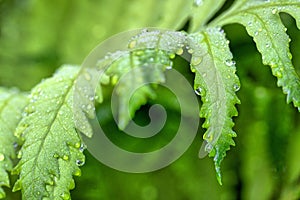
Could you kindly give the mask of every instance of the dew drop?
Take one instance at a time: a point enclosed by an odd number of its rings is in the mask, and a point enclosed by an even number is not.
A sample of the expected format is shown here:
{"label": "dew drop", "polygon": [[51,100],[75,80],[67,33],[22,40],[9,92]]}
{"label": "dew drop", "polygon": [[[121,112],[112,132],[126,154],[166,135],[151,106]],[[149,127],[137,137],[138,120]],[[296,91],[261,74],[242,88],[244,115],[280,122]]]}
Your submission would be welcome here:
{"label": "dew drop", "polygon": [[137,40],[134,40],[132,41],[128,44],[128,46],[131,50],[132,49],[135,47],[137,42],[135,41]]}
{"label": "dew drop", "polygon": [[16,142],[14,142],[13,145],[15,149],[18,148],[19,144]]}
{"label": "dew drop", "polygon": [[212,144],[208,143],[207,143],[205,147],[205,151],[209,153],[211,152],[213,148]]}
{"label": "dew drop", "polygon": [[179,48],[176,52],[177,55],[182,55],[183,53],[183,49],[181,48]]}
{"label": "dew drop", "polygon": [[84,73],[84,78],[88,81],[92,80],[91,79],[91,75],[87,72]]}
{"label": "dew drop", "polygon": [[111,82],[113,86],[114,85],[118,82],[118,77],[119,76],[115,75],[111,78]]}
{"label": "dew drop", "polygon": [[84,165],[85,162],[81,160],[76,160],[76,164],[77,166],[81,166]]}
{"label": "dew drop", "polygon": [[240,87],[238,84],[235,84],[234,83],[233,88],[235,91],[239,91]]}
{"label": "dew drop", "polygon": [[268,42],[266,45],[266,48],[269,48],[270,46],[270,44]]}
{"label": "dew drop", "polygon": [[72,178],[70,185],[69,184],[69,189],[72,190],[75,188],[75,183],[73,179]]}
{"label": "dew drop", "polygon": [[74,176],[81,176],[81,170],[79,168],[74,172]]}
{"label": "dew drop", "polygon": [[169,55],[170,60],[171,59],[174,59],[176,55],[173,53]]}
{"label": "dew drop", "polygon": [[56,152],[53,156],[54,158],[58,158],[59,156]]}
{"label": "dew drop", "polygon": [[189,54],[193,54],[194,52],[194,50],[193,49],[189,49],[188,52]]}
{"label": "dew drop", "polygon": [[273,15],[277,14],[277,9],[275,8],[273,9],[272,10],[272,14],[275,14]]}
{"label": "dew drop", "polygon": [[195,93],[200,96],[204,95],[204,89],[200,87],[199,86],[196,90],[195,88]]}
{"label": "dew drop", "polygon": [[63,160],[67,161],[68,159],[69,161],[69,156],[68,155],[64,155],[63,158]]}
{"label": "dew drop", "polygon": [[173,68],[171,67],[173,66],[170,65],[166,66],[167,71],[168,70],[171,70]]}
{"label": "dew drop", "polygon": [[77,144],[76,142],[74,146],[77,150],[78,149],[81,147],[81,143],[80,142],[77,142]]}
{"label": "dew drop", "polygon": [[20,159],[21,159],[22,155],[23,155],[22,152],[23,151],[19,151],[17,155],[17,158]]}
{"label": "dew drop", "polygon": [[89,104],[87,107],[88,110],[91,110],[92,109],[92,105]]}
{"label": "dew drop", "polygon": [[230,67],[235,65],[237,63],[234,61],[229,59],[225,61],[225,64]]}
{"label": "dew drop", "polygon": [[254,34],[254,36],[257,36],[258,35],[258,31],[255,31]]}
{"label": "dew drop", "polygon": [[2,160],[3,162],[5,158],[4,154],[0,153],[0,163]]}
{"label": "dew drop", "polygon": [[82,143],[80,147],[79,146],[79,151],[82,152],[86,149],[86,146]]}
{"label": "dew drop", "polygon": [[202,5],[203,4],[203,0],[194,0],[194,6],[198,7]]}
{"label": "dew drop", "polygon": [[253,25],[251,21],[249,21],[248,24],[248,26],[252,26]]}
{"label": "dew drop", "polygon": [[279,78],[282,78],[282,73],[278,71],[276,73],[275,71],[275,76]]}
{"label": "dew drop", "polygon": [[197,66],[195,65],[199,65],[202,61],[202,58],[200,57],[193,57],[191,63],[191,64]]}
{"label": "dew drop", "polygon": [[69,200],[70,199],[70,195],[66,192],[63,193],[59,196],[64,200]]}

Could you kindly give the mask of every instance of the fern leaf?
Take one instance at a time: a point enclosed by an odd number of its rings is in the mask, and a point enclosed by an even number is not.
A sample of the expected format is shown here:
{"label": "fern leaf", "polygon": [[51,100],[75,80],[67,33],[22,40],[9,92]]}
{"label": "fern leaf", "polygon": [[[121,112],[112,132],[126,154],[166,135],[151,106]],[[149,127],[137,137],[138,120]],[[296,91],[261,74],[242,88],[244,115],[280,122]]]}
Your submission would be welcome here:
{"label": "fern leaf", "polygon": [[6,89],[0,87],[0,199],[5,197],[5,193],[1,186],[10,187],[9,177],[7,172],[12,170],[13,164],[11,158],[15,158],[15,150],[14,145],[17,145],[19,142],[17,138],[13,134],[22,116],[23,110],[27,103],[27,95],[20,93],[16,90]]}
{"label": "fern leaf", "polygon": [[214,24],[222,25],[230,23],[239,23],[246,27],[248,34],[252,36],[257,46],[258,51],[262,54],[263,63],[270,66],[273,74],[278,80],[277,84],[282,88],[284,93],[287,94],[287,103],[293,102],[300,112],[300,81],[299,77],[291,61],[292,57],[289,48],[290,37],[286,33],[286,28],[282,23],[279,14],[281,12],[285,12],[292,15],[296,19],[298,28],[300,28],[300,0],[289,0],[285,1],[281,0],[265,1],[243,1],[237,1],[230,11],[226,13],[213,23]]}
{"label": "fern leaf", "polygon": [[14,172],[20,175],[20,176],[14,187],[14,191],[22,189],[22,193],[23,199],[70,199],[69,190],[74,188],[74,182],[71,175],[80,175],[80,170],[78,166],[82,165],[84,161],[84,156],[81,150],[81,139],[74,127],[73,114],[73,96],[74,82],[77,76],[79,67],[64,66],[51,78],[47,79],[35,87],[32,91],[30,97],[30,102],[25,109],[25,115],[16,129],[15,135],[16,135],[25,141],[19,153],[21,158],[17,166],[15,167]]}
{"label": "fern leaf", "polygon": [[203,137],[205,141],[199,152],[199,157],[204,157],[208,152],[210,157],[214,157],[215,166],[219,183],[221,184],[221,177],[220,166],[221,162],[226,155],[226,151],[230,149],[230,145],[234,145],[233,137],[237,134],[232,130],[233,124],[232,117],[238,114],[234,104],[240,103],[235,93],[239,89],[240,85],[238,78],[235,74],[236,68],[226,39],[222,29],[216,28],[211,28],[204,31],[190,35],[188,39],[189,50],[192,54],[191,65],[191,69],[195,74],[194,86],[196,93],[200,93],[203,104],[200,111],[200,117],[206,118],[203,127],[207,129]]}
{"label": "fern leaf", "polygon": [[131,118],[133,118],[135,111],[139,109],[141,105],[146,104],[149,99],[153,99],[157,96],[154,90],[155,84],[163,83],[165,81],[164,70],[172,68],[172,58],[175,57],[175,53],[179,54],[183,52],[182,46],[183,48],[186,38],[185,33],[182,32],[168,31],[163,32],[159,31],[149,31],[145,30],[133,37],[129,44],[129,49],[126,51],[120,51],[110,55],[98,63],[99,68],[111,64],[106,71],[105,74],[110,77],[112,84],[118,83],[116,86],[116,93],[119,98],[118,107],[119,105],[118,114],[118,125],[120,129],[125,129]]}

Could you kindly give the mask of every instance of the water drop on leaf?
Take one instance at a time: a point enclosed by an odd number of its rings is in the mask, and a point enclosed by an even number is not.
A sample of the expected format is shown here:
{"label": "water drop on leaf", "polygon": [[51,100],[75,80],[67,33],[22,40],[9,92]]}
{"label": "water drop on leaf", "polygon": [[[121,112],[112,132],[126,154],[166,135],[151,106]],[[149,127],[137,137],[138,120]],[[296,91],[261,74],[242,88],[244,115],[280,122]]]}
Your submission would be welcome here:
{"label": "water drop on leaf", "polygon": [[239,91],[240,87],[238,84],[234,84],[233,88],[234,90],[235,91]]}
{"label": "water drop on leaf", "polygon": [[4,154],[0,153],[0,163],[2,160],[3,162],[5,158]]}
{"label": "water drop on leaf", "polygon": [[81,160],[76,160],[76,164],[77,166],[81,166],[84,165],[85,162]]}
{"label": "water drop on leaf", "polygon": [[69,156],[68,155],[64,155],[63,158],[63,160],[67,161],[68,159],[69,161]]}
{"label": "water drop on leaf", "polygon": [[194,0],[194,6],[198,7],[202,5],[203,4],[203,0]]}
{"label": "water drop on leaf", "polygon": [[227,66],[231,66],[230,67],[235,65],[237,63],[234,61],[229,59],[225,61],[225,63]]}

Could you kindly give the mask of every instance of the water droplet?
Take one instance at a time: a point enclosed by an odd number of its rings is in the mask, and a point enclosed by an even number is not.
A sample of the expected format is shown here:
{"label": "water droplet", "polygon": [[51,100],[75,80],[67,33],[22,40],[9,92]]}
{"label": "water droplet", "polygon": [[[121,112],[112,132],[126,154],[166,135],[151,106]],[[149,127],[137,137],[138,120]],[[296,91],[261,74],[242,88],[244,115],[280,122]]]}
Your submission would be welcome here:
{"label": "water droplet", "polygon": [[191,61],[191,64],[195,66],[200,64],[202,62],[202,58],[199,56],[197,57],[193,57]]}
{"label": "water droplet", "polygon": [[86,146],[82,143],[80,147],[79,146],[79,151],[82,152],[86,149]]}
{"label": "water droplet", "polygon": [[266,48],[269,48],[270,46],[270,44],[268,42],[266,45]]}
{"label": "water droplet", "polygon": [[79,166],[85,165],[83,164],[86,163],[82,160],[76,160],[76,165]]}
{"label": "water droplet", "polygon": [[128,45],[128,48],[133,49],[136,45],[137,41],[136,43],[136,40],[131,41]]}
{"label": "water droplet", "polygon": [[198,7],[202,5],[203,4],[203,0],[194,0],[194,6]]}
{"label": "water droplet", "polygon": [[15,149],[18,148],[19,144],[16,142],[14,142],[13,145]]}
{"label": "water droplet", "polygon": [[94,101],[95,98],[92,96],[90,96],[89,99],[90,101]]}
{"label": "water droplet", "polygon": [[69,186],[69,189],[72,190],[75,188],[75,181],[72,179]]}
{"label": "water droplet", "polygon": [[237,63],[234,61],[229,59],[225,61],[225,64],[230,67],[235,65]]}
{"label": "water droplet", "polygon": [[21,159],[22,155],[23,155],[22,152],[23,151],[19,151],[17,155],[17,158],[20,159]]}
{"label": "water droplet", "polygon": [[205,151],[209,153],[211,152],[213,148],[212,144],[208,143],[207,143],[205,147]]}
{"label": "water droplet", "polygon": [[69,194],[66,192],[63,193],[59,196],[64,200],[69,200],[70,198],[70,194]]}
{"label": "water droplet", "polygon": [[111,82],[113,86],[114,85],[118,82],[118,77],[119,76],[115,75],[111,78]]}
{"label": "water droplet", "polygon": [[27,124],[20,124],[17,128],[15,132],[14,133],[15,136],[17,137],[21,137],[21,136],[27,128],[29,125]]}
{"label": "water droplet", "polygon": [[92,109],[92,105],[89,104],[87,107],[88,110],[91,110]]}
{"label": "water droplet", "polygon": [[168,70],[171,70],[173,68],[171,67],[173,66],[170,65],[166,66],[167,71]]}
{"label": "water droplet", "polygon": [[174,59],[176,55],[173,53],[169,55],[170,60],[171,59]]}
{"label": "water droplet", "polygon": [[67,161],[68,159],[69,161],[69,156],[68,155],[64,155],[63,158],[63,160]]}
{"label": "water droplet", "polygon": [[179,48],[176,52],[177,55],[182,55],[183,53],[183,49],[181,48]]}
{"label": "water droplet", "polygon": [[240,88],[241,87],[237,84],[234,84],[233,87],[234,91],[238,91]]}
{"label": "water droplet", "polygon": [[75,143],[74,147],[78,149],[81,147],[81,143],[80,142],[76,142],[78,143]]}
{"label": "water droplet", "polygon": [[76,169],[75,173],[74,171],[74,176],[81,176],[81,171],[78,167],[78,169]]}
{"label": "water droplet", "polygon": [[56,152],[53,156],[54,158],[58,158],[59,156]]}
{"label": "water droplet", "polygon": [[84,78],[88,81],[92,80],[91,79],[91,77],[90,73],[86,72],[84,74]]}
{"label": "water droplet", "polygon": [[257,36],[258,35],[258,31],[255,31],[254,34],[254,36]]}
{"label": "water droplet", "polygon": [[5,158],[4,154],[0,153],[0,163],[2,160],[3,162]]}
{"label": "water droplet", "polygon": [[277,14],[277,9],[275,8],[273,9],[272,10],[272,14]]}
{"label": "water droplet", "polygon": [[194,50],[193,49],[189,49],[188,52],[189,54],[193,54],[194,52]]}
{"label": "water droplet", "polygon": [[200,87],[199,86],[196,90],[195,88],[195,93],[200,96],[204,95],[204,89]]}
{"label": "water droplet", "polygon": [[274,75],[279,78],[282,78],[282,73],[278,71],[276,71]]}
{"label": "water droplet", "polygon": [[35,112],[35,108],[32,104],[32,106],[28,106],[25,108],[25,112],[28,114],[32,114],[31,113]]}
{"label": "water droplet", "polygon": [[251,21],[249,21],[248,24],[248,26],[252,26],[253,25]]}

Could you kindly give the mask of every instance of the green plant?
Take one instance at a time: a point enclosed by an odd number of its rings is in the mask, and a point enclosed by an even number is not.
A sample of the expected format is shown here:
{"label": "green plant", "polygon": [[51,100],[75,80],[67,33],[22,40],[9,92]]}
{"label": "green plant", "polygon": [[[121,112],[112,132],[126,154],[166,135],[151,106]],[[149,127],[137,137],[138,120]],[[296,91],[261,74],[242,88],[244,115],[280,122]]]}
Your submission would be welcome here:
{"label": "green plant", "polygon": [[[293,102],[294,106],[300,109],[300,80],[291,61],[292,57],[289,48],[290,40],[280,18],[280,13],[288,13],[295,19],[299,29],[300,17],[300,2],[296,0],[282,1],[257,1],[243,0],[235,1],[229,9],[216,16],[216,12],[221,8],[225,1],[196,1],[166,1],[164,5],[166,9],[158,9],[155,14],[159,16],[153,24],[157,26],[176,29],[190,17],[190,26],[187,34],[173,41],[172,45],[180,43],[178,40],[183,38],[183,42],[191,55],[190,67],[195,76],[193,85],[195,90],[200,94],[203,104],[200,111],[200,116],[206,120],[203,125],[207,130],[203,137],[205,141],[204,146],[200,153],[204,157],[208,152],[210,157],[214,157],[215,166],[219,183],[221,183],[221,174],[220,165],[231,145],[234,145],[233,139],[236,135],[232,129],[233,125],[232,117],[237,115],[235,104],[239,103],[235,93],[241,88],[238,78],[235,74],[235,63],[222,27],[228,24],[239,23],[246,27],[247,33],[253,38],[262,57],[263,64],[271,66],[272,73],[277,79],[277,85],[283,88],[283,93],[287,95],[287,103]],[[45,80],[33,88],[29,95],[9,89],[1,88],[1,93],[0,156],[0,186],[9,186],[9,173],[18,174],[19,178],[14,185],[14,191],[21,190],[23,199],[66,199],[70,198],[69,190],[74,188],[75,184],[72,176],[81,174],[79,167],[84,164],[83,145],[79,134],[75,129],[72,110],[74,82],[78,76],[80,68],[75,66],[63,66],[53,77]],[[176,58],[175,53],[182,54],[182,47],[173,49],[169,46],[162,50],[163,46],[152,48],[139,49],[133,52],[137,62],[132,64],[128,54],[122,56],[108,69],[107,76],[112,77],[124,74],[129,67],[138,67],[143,63],[151,62],[148,58],[153,57],[159,60],[165,60],[164,67],[170,64]],[[138,95],[134,96],[135,101],[130,109],[132,115],[144,104],[151,99],[155,99],[155,87],[146,86],[139,91]],[[154,81],[158,83],[163,82],[164,68],[159,68],[155,73]],[[11,158],[14,158],[17,144],[23,146],[18,153],[19,163],[13,168]],[[120,128],[125,128],[129,120],[125,117],[120,117],[119,124]],[[180,11],[171,17],[168,13],[173,13],[174,6]],[[126,90],[120,89],[121,98],[126,96]],[[120,116],[125,116],[122,112],[128,108],[120,107]],[[5,194],[1,187],[0,194],[5,198]],[[124,83],[122,88],[133,87]],[[160,3],[156,2],[149,3],[155,5]],[[102,93],[99,93],[100,103]],[[101,103],[97,109],[101,110]],[[136,52],[141,50],[143,54]],[[174,32],[170,35],[178,34]]]}

